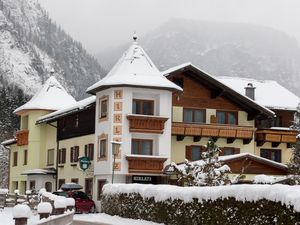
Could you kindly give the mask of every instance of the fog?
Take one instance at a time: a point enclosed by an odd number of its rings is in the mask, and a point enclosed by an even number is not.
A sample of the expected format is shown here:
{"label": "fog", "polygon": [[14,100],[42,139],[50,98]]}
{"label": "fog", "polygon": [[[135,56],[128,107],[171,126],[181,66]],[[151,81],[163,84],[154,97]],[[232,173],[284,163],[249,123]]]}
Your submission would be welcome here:
{"label": "fog", "polygon": [[51,18],[63,27],[64,30],[77,40],[82,42],[89,52],[96,53],[111,46],[119,45],[130,40],[135,30],[140,38],[149,31],[172,18],[184,18],[188,19],[238,22],[256,24],[272,27],[283,31],[300,40],[300,0],[181,0],[80,0],[39,0],[43,7],[48,11]]}

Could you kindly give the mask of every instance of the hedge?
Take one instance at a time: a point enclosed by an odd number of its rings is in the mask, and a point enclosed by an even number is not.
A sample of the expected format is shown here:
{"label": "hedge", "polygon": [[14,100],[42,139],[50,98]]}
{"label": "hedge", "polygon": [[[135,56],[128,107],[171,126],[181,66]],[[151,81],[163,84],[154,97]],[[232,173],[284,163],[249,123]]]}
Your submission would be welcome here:
{"label": "hedge", "polygon": [[237,201],[234,197],[223,198],[218,198],[214,200],[206,200],[194,198],[188,202],[181,199],[175,199],[169,198],[163,201],[156,201],[154,197],[144,197],[139,193],[104,193],[101,200],[101,208],[102,212],[112,215],[116,215],[127,218],[147,220],[160,223],[176,225],[187,225],[192,224],[213,225],[217,224],[226,225],[238,224],[243,225],[300,225],[300,213],[294,211],[293,206],[288,206],[279,202],[262,199],[255,201]]}

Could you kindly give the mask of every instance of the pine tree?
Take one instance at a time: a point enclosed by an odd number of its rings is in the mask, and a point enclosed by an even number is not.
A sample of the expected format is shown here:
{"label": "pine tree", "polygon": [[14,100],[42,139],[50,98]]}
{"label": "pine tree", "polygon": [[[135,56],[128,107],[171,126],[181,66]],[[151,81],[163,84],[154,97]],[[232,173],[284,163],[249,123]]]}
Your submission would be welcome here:
{"label": "pine tree", "polygon": [[224,165],[220,162],[218,157],[220,150],[213,139],[211,137],[208,142],[206,147],[207,151],[202,154],[201,160],[196,162],[192,163],[187,160],[182,168],[174,163],[172,164],[179,183],[188,185],[189,186],[216,186],[228,184],[230,183],[229,177],[228,177],[227,173],[230,172],[230,168],[226,165]]}
{"label": "pine tree", "polygon": [[296,142],[292,149],[292,157],[289,163],[288,164],[289,173],[292,175],[292,184],[300,184],[300,102],[294,115],[294,119],[293,124],[291,127],[293,129],[298,131],[298,134],[296,138]]}

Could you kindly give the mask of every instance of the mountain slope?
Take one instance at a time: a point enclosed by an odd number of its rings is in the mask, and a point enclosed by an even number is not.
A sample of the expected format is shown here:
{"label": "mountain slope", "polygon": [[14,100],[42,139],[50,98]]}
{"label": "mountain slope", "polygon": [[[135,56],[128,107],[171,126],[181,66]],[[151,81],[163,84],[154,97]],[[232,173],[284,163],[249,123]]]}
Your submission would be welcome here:
{"label": "mountain slope", "polygon": [[27,94],[31,95],[39,89],[41,85],[49,76],[50,70],[54,69],[58,80],[77,98],[82,98],[85,93],[86,87],[99,80],[104,71],[95,59],[86,52],[80,43],[75,41],[68,35],[49,18],[47,13],[42,9],[37,0],[0,0],[0,77],[9,85],[14,85],[19,87]]}
{"label": "mountain slope", "polygon": [[[300,50],[296,40],[279,31],[270,28],[248,24],[228,23],[174,19],[166,23],[138,40],[142,45],[157,66],[162,70],[187,62],[191,62],[200,68],[216,76],[232,76],[247,77],[259,79],[271,79],[277,81],[300,96],[300,90],[298,87],[300,80]],[[99,54],[97,58],[109,69],[111,66],[124,49],[122,46],[116,49]]]}

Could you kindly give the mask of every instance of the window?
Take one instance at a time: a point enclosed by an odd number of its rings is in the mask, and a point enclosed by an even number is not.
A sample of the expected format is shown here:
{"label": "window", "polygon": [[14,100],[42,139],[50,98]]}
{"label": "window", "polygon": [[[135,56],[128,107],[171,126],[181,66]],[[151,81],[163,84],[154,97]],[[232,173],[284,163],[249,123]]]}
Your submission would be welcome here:
{"label": "window", "polygon": [[27,165],[28,155],[28,150],[24,150],[24,160],[23,165]]}
{"label": "window", "polygon": [[85,145],[85,156],[89,158],[91,160],[93,160],[94,156],[94,144],[89,144]]}
{"label": "window", "polygon": [[108,100],[107,96],[100,98],[99,101],[99,119],[101,120],[107,118],[108,114]]}
{"label": "window", "polygon": [[18,152],[14,152],[13,155],[13,166],[17,166],[18,162]]}
{"label": "window", "polygon": [[269,159],[277,162],[281,162],[281,150],[279,149],[261,149],[260,151],[260,155],[261,157]]}
{"label": "window", "polygon": [[63,149],[59,149],[58,159],[58,163],[60,164],[64,164],[66,161],[66,150],[64,147]]}
{"label": "window", "polygon": [[65,179],[59,179],[58,182],[58,188],[59,190],[64,183],[65,185]]}
{"label": "window", "polygon": [[148,155],[152,155],[153,140],[143,139],[132,139],[132,154]]}
{"label": "window", "polygon": [[230,124],[237,125],[238,120],[237,119],[238,115],[237,117],[237,112],[231,112],[221,111],[217,111],[217,119],[218,123],[223,124]]}
{"label": "window", "polygon": [[17,190],[18,188],[18,181],[13,181],[12,184],[13,190]]}
{"label": "window", "polygon": [[29,189],[31,190],[35,190],[35,185],[36,187],[35,182],[35,180],[30,180],[29,183]]}
{"label": "window", "polygon": [[183,112],[183,122],[188,123],[205,123],[205,110],[199,109],[184,109]]}
{"label": "window", "polygon": [[154,102],[153,100],[149,100],[133,99],[132,112],[134,114],[150,115],[154,115]]}
{"label": "window", "polygon": [[49,166],[54,165],[54,149],[48,149],[47,156],[47,166]]}
{"label": "window", "polygon": [[224,147],[219,149],[221,149],[221,152],[218,154],[221,156],[229,155],[238,154],[240,153],[240,149],[239,148],[229,147]]}
{"label": "window", "polygon": [[79,152],[79,146],[73,146],[75,147],[71,147],[70,156],[70,161],[71,163],[76,162],[78,162]]}
{"label": "window", "polygon": [[203,146],[199,146],[193,145],[191,146],[186,146],[186,153],[185,158],[190,161],[193,161],[200,160],[202,156],[202,154],[205,150],[205,147]]}
{"label": "window", "polygon": [[71,183],[75,183],[78,184],[78,178],[72,178],[71,181]]}
{"label": "window", "polygon": [[24,116],[22,116],[21,120],[22,124],[22,128],[20,129],[25,130],[29,129],[28,128],[28,115]]}
{"label": "window", "polygon": [[97,200],[100,200],[101,198],[102,191],[103,187],[106,183],[106,180],[98,180],[97,183],[97,189],[98,191],[97,196]]}
{"label": "window", "polygon": [[98,155],[99,153],[98,157],[101,159],[106,159],[107,155],[107,139],[100,139],[99,137],[98,143],[99,147],[99,151]]}

